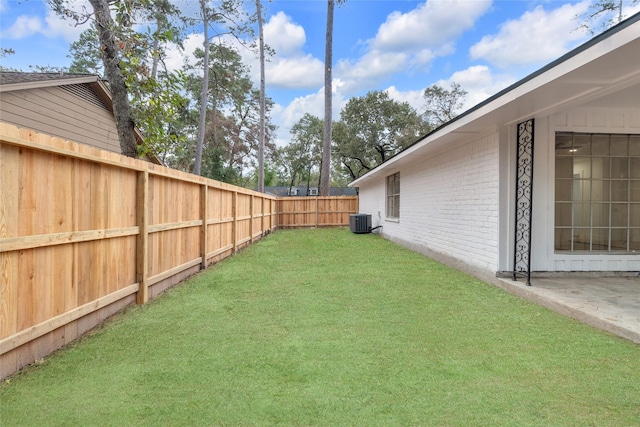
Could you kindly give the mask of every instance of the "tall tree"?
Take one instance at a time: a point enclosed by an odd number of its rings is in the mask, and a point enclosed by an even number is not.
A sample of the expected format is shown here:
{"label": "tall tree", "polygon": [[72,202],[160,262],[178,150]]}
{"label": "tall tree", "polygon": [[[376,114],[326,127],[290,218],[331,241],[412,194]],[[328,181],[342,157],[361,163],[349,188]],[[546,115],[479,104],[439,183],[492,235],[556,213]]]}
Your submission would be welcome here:
{"label": "tall tree", "polygon": [[328,0],[327,5],[327,17],[325,47],[325,62],[324,85],[324,138],[323,143],[320,190],[320,196],[329,196],[330,171],[331,157],[332,123],[332,50],[333,38],[334,0]]}
{"label": "tall tree", "polygon": [[196,160],[194,166],[194,173],[200,174],[202,161],[202,149],[204,142],[204,128],[206,125],[206,110],[208,87],[208,80],[209,76],[208,69],[208,59],[210,48],[210,41],[209,30],[213,28],[214,32],[213,37],[220,37],[224,34],[230,34],[236,37],[241,33],[249,31],[246,26],[244,10],[241,0],[225,0],[220,3],[217,8],[210,7],[207,0],[199,0],[200,10],[200,15],[199,20],[203,23],[204,31],[204,40],[203,44],[204,48],[205,56],[201,95],[198,139],[196,147]]}
{"label": "tall tree", "polygon": [[204,49],[203,74],[200,104],[200,110],[198,132],[198,137],[196,147],[196,155],[193,173],[197,175],[201,175],[202,157],[202,152],[204,141],[205,126],[206,122],[207,101],[209,86],[208,87],[209,73],[209,65],[210,43],[208,34],[209,28],[209,12],[206,4],[206,0],[200,0],[200,5],[204,30],[204,40],[203,45]]}
{"label": "tall tree", "polygon": [[262,17],[262,9],[260,0],[256,0],[257,17],[259,33],[259,47],[260,69],[260,114],[259,137],[258,168],[258,192],[264,192],[264,156],[265,134],[265,60],[265,54],[264,37]]}
{"label": "tall tree", "polygon": [[373,91],[362,97],[350,99],[341,112],[340,121],[335,124],[334,138],[336,145],[335,150],[341,161],[343,167],[353,179],[357,178],[393,156],[413,142],[425,131],[424,124],[417,112],[407,103],[401,103],[390,98],[386,92],[378,91]]}
{"label": "tall tree", "polygon": [[90,27],[82,32],[77,41],[71,43],[68,56],[72,61],[69,68],[69,72],[74,73],[89,73],[104,76],[104,68],[101,55],[100,42],[93,22]]}
{"label": "tall tree", "polygon": [[425,89],[423,93],[423,97],[425,101],[425,111],[423,116],[430,128],[436,128],[441,125],[448,122],[457,116],[457,112],[462,108],[467,92],[457,83],[452,83],[450,91],[438,85],[434,85]]}
{"label": "tall tree", "polygon": [[89,72],[105,75],[112,95],[117,129],[123,154],[136,157],[139,153],[134,131],[134,121],[145,128],[145,144],[150,144],[143,151],[154,145],[166,136],[156,118],[161,115],[166,118],[170,116],[166,107],[171,102],[181,103],[182,99],[179,95],[179,72],[162,82],[156,81],[155,75],[150,75],[148,63],[150,57],[159,58],[158,43],[151,56],[149,39],[179,42],[174,36],[170,27],[157,28],[153,34],[144,34],[133,29],[138,20],[145,20],[162,10],[166,22],[178,14],[178,10],[170,5],[167,0],[142,0],[132,1],[90,0],[94,13],[76,12],[72,9],[74,2],[67,0],[46,0],[52,8],[60,16],[73,19],[79,24],[93,19],[91,28],[83,33],[78,41],[72,44],[70,51],[73,60],[70,70],[74,72]]}
{"label": "tall tree", "polygon": [[319,118],[308,113],[306,113],[299,121],[295,123],[291,129],[291,142],[280,150],[280,165],[288,179],[288,183],[289,187],[294,187],[299,185],[305,180],[307,187],[310,187],[313,176],[319,173],[323,140],[323,121]]}
{"label": "tall tree", "polygon": [[[234,48],[220,44],[212,44],[209,62],[209,87],[207,107],[207,121],[205,127],[202,161],[202,175],[236,184],[241,184],[250,168],[254,168],[259,142],[260,111],[259,102],[260,94],[253,86],[248,67],[242,63],[240,55]],[[199,49],[194,53],[198,61],[194,66],[187,67],[188,75],[188,91],[196,99],[200,93],[204,52]],[[275,130],[274,126],[268,123],[268,114],[274,103],[265,97],[265,154],[272,149],[272,143],[269,142]],[[210,159],[211,155],[215,160]]]}
{"label": "tall tree", "polygon": [[110,12],[108,0],[89,0],[94,12],[95,25],[101,46],[102,56],[106,76],[108,80],[112,96],[114,115],[122,154],[133,158],[138,156],[134,122],[132,116],[125,79],[120,66],[120,57],[118,47],[116,43],[115,25]]}

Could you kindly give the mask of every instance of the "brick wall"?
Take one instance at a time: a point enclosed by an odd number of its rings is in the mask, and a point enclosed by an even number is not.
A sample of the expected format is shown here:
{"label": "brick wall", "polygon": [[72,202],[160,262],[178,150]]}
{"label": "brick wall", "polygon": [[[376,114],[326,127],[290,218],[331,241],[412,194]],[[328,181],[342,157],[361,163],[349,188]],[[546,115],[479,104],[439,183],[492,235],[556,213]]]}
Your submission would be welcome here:
{"label": "brick wall", "polygon": [[498,181],[498,135],[494,134],[465,144],[420,161],[400,170],[401,193],[400,198],[400,219],[396,222],[385,220],[384,200],[385,196],[384,178],[360,188],[360,212],[372,214],[374,226],[379,224],[383,225],[382,233],[387,237],[412,247],[421,247],[459,260],[467,264],[492,272],[497,271],[498,245],[498,204],[499,200]]}

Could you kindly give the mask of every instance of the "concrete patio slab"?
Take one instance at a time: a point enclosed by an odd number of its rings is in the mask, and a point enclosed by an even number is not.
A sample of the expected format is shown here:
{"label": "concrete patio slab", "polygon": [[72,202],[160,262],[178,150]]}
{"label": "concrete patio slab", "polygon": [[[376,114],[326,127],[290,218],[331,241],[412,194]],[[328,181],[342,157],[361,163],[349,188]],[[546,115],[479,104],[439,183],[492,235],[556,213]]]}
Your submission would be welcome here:
{"label": "concrete patio slab", "polygon": [[531,286],[527,286],[522,278],[517,281],[500,278],[493,281],[498,286],[523,298],[551,309],[559,313],[640,344],[640,277],[584,277],[567,275],[562,277],[540,277],[531,279]]}

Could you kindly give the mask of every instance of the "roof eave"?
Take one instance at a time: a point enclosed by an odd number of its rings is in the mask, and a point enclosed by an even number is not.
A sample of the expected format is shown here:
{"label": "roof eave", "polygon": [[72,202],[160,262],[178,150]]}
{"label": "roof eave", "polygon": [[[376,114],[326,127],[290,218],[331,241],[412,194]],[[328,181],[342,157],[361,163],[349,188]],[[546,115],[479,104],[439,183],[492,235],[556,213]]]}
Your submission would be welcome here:
{"label": "roof eave", "polygon": [[75,78],[55,79],[28,82],[10,83],[0,85],[0,92],[6,92],[18,90],[32,89],[65,85],[92,83],[96,83],[100,82],[100,77],[96,75],[94,76],[84,76]]}

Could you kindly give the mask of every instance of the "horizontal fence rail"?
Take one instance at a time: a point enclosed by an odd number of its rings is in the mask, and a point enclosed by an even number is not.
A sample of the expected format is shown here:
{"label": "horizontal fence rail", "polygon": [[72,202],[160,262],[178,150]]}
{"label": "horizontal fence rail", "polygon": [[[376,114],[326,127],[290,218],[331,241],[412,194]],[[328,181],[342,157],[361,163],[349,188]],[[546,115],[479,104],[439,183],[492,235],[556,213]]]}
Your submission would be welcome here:
{"label": "horizontal fence rail", "polygon": [[74,340],[107,318],[133,303],[142,304],[196,272],[231,255],[278,228],[344,226],[349,224],[349,213],[357,213],[357,197],[307,197],[283,199],[108,152],[0,122],[0,379]]}

